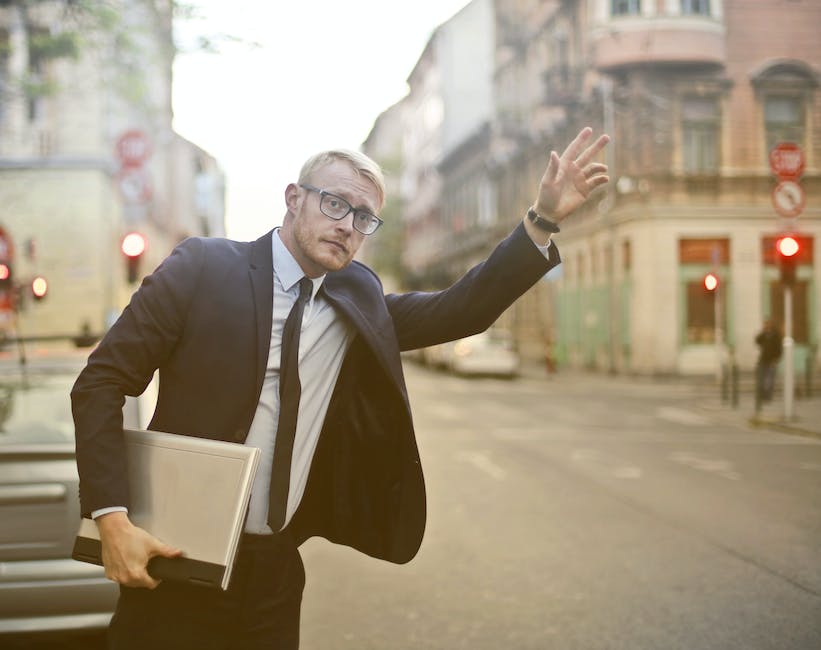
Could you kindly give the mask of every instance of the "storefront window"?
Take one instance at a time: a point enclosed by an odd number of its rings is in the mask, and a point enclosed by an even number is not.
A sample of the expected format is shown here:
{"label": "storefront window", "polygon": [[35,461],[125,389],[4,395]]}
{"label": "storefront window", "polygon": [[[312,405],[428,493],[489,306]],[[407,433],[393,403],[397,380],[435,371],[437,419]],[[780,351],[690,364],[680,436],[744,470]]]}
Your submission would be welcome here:
{"label": "storefront window", "polygon": [[[720,312],[721,328],[726,329],[725,293],[720,287],[718,291],[707,291],[702,279],[687,282],[686,289],[686,306],[687,314],[686,337],[685,342],[689,344],[707,344],[716,342],[716,314]],[[716,300],[720,302],[716,306]]]}
{"label": "storefront window", "polygon": [[[683,287],[682,307],[684,311],[683,331],[683,343],[688,344],[715,344],[717,332],[716,321],[718,317],[720,331],[727,332],[727,315],[729,276],[730,247],[729,240],[725,238],[716,239],[679,239],[679,261]],[[717,287],[710,291],[705,284],[705,279],[708,274],[714,275],[718,281]]]}

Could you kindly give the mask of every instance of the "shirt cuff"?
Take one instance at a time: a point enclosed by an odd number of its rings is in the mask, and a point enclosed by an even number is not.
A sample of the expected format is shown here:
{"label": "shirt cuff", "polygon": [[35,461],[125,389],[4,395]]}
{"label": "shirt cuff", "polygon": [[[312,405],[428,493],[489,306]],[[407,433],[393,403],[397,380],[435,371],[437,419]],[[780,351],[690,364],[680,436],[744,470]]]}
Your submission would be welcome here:
{"label": "shirt cuff", "polygon": [[546,245],[542,246],[536,245],[534,241],[534,244],[536,247],[542,254],[546,259],[549,255],[549,249],[553,241],[549,239]]}
{"label": "shirt cuff", "polygon": [[100,516],[114,512],[123,512],[128,513],[128,508],[121,506],[113,506],[92,511],[91,518],[96,520]]}

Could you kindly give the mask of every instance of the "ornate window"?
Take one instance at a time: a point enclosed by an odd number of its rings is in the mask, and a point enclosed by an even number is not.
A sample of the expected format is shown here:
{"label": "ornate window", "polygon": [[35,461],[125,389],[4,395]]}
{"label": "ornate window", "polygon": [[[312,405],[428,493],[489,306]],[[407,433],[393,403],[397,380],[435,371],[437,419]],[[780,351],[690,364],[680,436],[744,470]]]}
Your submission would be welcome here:
{"label": "ornate window", "polygon": [[766,157],[773,146],[779,142],[793,142],[804,148],[807,144],[806,119],[808,107],[819,84],[819,77],[812,67],[803,61],[778,59],[767,63],[751,75],[751,80],[761,107],[763,122],[765,151],[761,153]]}
{"label": "ornate window", "polygon": [[682,160],[684,171],[688,173],[711,173],[717,170],[719,162],[720,109],[717,97],[695,97],[691,96],[682,98],[681,111],[682,147]]}
{"label": "ornate window", "polygon": [[805,138],[804,131],[804,102],[802,97],[776,94],[767,94],[764,98],[765,135],[767,151],[770,151],[778,142],[793,142],[803,146]]}

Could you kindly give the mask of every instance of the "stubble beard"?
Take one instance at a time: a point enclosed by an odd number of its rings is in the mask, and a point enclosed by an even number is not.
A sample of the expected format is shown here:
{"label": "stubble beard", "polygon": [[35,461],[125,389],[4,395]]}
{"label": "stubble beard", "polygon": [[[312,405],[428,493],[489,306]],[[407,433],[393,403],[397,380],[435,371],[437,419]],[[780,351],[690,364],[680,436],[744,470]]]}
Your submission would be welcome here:
{"label": "stubble beard", "polygon": [[[345,252],[322,239],[321,235],[313,235],[309,232],[299,227],[294,227],[293,232],[294,240],[306,261],[312,265],[315,272],[325,273],[340,270],[349,265],[352,260],[353,256],[350,252],[350,243],[344,243]],[[332,236],[327,238],[333,240]]]}

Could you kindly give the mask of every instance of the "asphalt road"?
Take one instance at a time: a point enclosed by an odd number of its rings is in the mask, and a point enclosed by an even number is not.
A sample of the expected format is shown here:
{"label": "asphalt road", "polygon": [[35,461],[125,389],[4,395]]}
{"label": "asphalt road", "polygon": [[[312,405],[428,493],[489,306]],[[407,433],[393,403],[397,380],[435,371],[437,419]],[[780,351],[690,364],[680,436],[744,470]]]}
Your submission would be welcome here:
{"label": "asphalt road", "polygon": [[683,649],[821,649],[821,441],[803,438],[713,422],[693,407],[702,396],[700,387],[560,375],[547,380],[464,380],[410,366],[407,374],[429,494],[428,530],[419,556],[407,566],[393,566],[314,539],[302,547],[308,575],[303,612],[303,650],[408,650]]}
{"label": "asphalt road", "polygon": [[[419,556],[407,566],[394,566],[317,539],[303,545],[307,576],[302,625],[302,650],[713,650],[819,650],[821,637],[821,440],[748,429],[740,416],[736,424],[716,422],[696,406],[709,387],[562,374],[547,379],[465,380],[408,365],[406,370],[428,488],[428,528]],[[88,639],[13,646],[48,650],[83,650],[100,647]]]}

